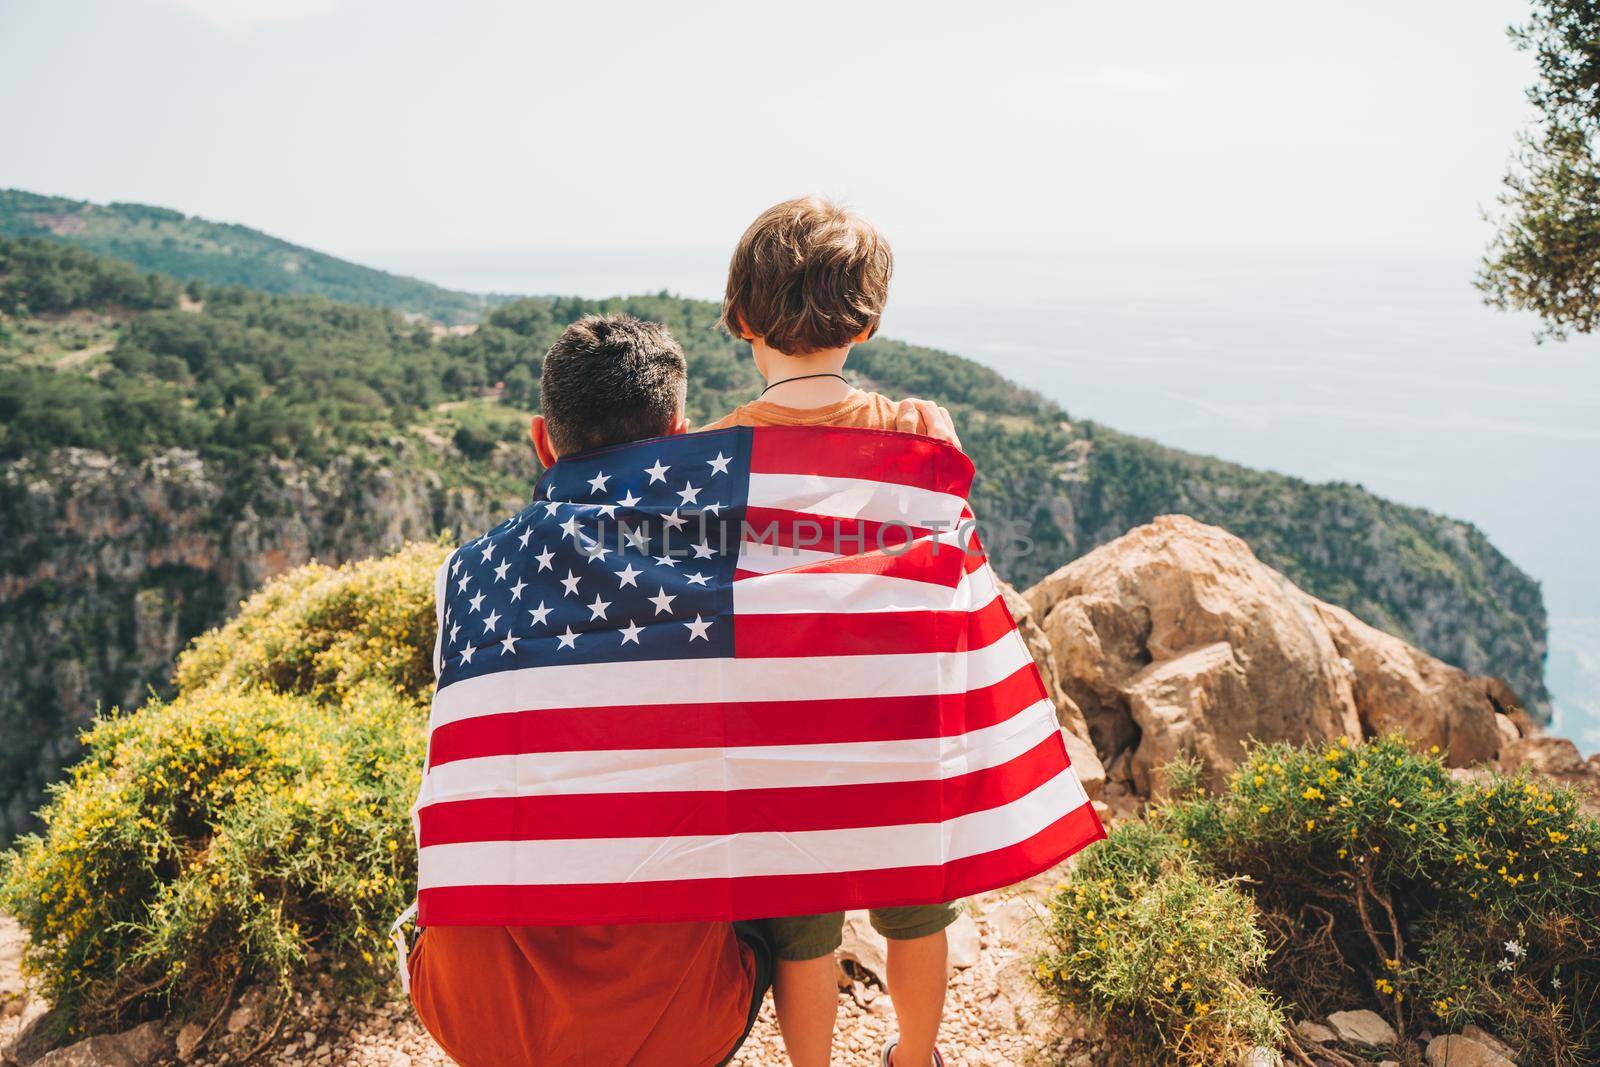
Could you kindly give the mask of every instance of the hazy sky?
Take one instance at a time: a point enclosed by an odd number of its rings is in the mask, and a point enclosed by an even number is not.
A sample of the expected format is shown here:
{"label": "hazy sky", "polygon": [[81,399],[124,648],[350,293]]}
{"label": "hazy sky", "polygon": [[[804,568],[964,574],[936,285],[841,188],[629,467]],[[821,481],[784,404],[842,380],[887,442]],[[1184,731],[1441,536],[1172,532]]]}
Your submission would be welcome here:
{"label": "hazy sky", "polygon": [[899,242],[1064,241],[1482,244],[1479,206],[1491,202],[1518,123],[1530,66],[1503,34],[1528,8],[1515,0],[1390,0],[1310,5],[1272,0],[1148,0],[1144,4],[880,3],[418,3],[353,0],[6,0],[0,7],[0,97],[5,113],[0,184],[97,200],[133,199],[254,226],[346,256],[533,248],[727,246],[758,209],[783,196],[816,189],[861,206]]}

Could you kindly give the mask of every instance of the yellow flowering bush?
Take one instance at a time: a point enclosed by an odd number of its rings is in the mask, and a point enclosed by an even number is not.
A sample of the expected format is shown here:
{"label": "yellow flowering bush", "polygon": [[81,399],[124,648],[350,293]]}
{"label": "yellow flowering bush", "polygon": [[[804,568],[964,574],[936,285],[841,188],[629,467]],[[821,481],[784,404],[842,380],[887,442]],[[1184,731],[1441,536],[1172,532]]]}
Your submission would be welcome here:
{"label": "yellow flowering bush", "polygon": [[1089,851],[1068,881],[1052,897],[1044,949],[1035,961],[1035,977],[1047,994],[1085,1010],[1103,1025],[1116,1046],[1137,1056],[1137,1061],[1206,1065],[1234,1062],[1251,1047],[1277,1044],[1284,1035],[1283,1017],[1273,998],[1256,986],[1268,949],[1249,894],[1233,882],[1217,879],[1193,861],[1174,838],[1144,823],[1119,826],[1108,841]]}
{"label": "yellow flowering bush", "polygon": [[181,692],[213,684],[232,686],[261,684],[280,691],[302,693],[320,698],[337,698],[363,682],[376,679],[414,694],[429,692],[433,683],[431,657],[435,626],[434,575],[447,553],[443,544],[413,543],[387,557],[332,568],[313,562],[273,580],[244,602],[233,620],[201,636],[179,657],[173,680]]}
{"label": "yellow flowering bush", "polygon": [[314,951],[353,991],[392,978],[387,925],[413,896],[415,859],[408,816],[424,754],[434,571],[444,551],[421,544],[384,559],[334,569],[311,565],[275,580],[244,605],[239,618],[197,640],[179,668],[177,697],[98,718],[83,735],[84,757],[66,780],[52,787],[39,834],[23,838],[0,860],[0,909],[15,915],[31,935],[26,964],[74,1031],[112,1027],[157,1001],[183,1011],[211,1013],[245,982],[265,979],[286,987]]}
{"label": "yellow flowering bush", "polygon": [[[1584,813],[1575,793],[1523,775],[1453,774],[1434,752],[1416,753],[1398,736],[1372,740],[1255,747],[1218,796],[1202,796],[1192,764],[1169,768],[1171,799],[1152,812],[1148,826],[1118,828],[1103,850],[1131,832],[1141,852],[1163,849],[1169,869],[1192,863],[1204,876],[1247,888],[1272,957],[1262,980],[1273,995],[1312,1015],[1364,1004],[1382,1012],[1403,1033],[1481,1022],[1520,1046],[1528,1062],[1556,1064],[1600,1062],[1600,822]],[[1112,927],[1109,942],[1127,941],[1127,931]],[[1076,893],[1080,874],[1062,892]]]}

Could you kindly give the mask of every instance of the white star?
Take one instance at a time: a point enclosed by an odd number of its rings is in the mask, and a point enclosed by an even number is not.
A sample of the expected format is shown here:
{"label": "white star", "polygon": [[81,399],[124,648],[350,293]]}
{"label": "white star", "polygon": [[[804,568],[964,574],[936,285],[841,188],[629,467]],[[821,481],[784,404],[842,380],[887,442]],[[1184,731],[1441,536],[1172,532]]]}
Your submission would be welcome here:
{"label": "white star", "polygon": [[691,546],[696,559],[706,559],[714,557],[714,553],[707,542],[703,539],[701,543]]}
{"label": "white star", "polygon": [[545,503],[547,517],[552,516],[556,513],[560,506],[561,502],[556,500],[550,500]]}
{"label": "white star", "polygon": [[633,495],[631,491],[627,491],[618,501],[619,505],[624,508],[631,508],[635,507],[640,503],[642,498]]}
{"label": "white star", "polygon": [[[581,551],[592,561],[597,560],[603,561],[611,552],[603,543],[598,541],[593,541],[582,547]],[[586,536],[584,541],[589,541]]]}
{"label": "white star", "polygon": [[471,662],[475,647],[468,643],[462,650],[460,654],[460,663],[465,664]]}
{"label": "white star", "polygon": [[728,473],[728,464],[732,458],[724,456],[719,450],[715,458],[708,462],[712,469],[711,474],[722,473]]}
{"label": "white star", "polygon": [[674,509],[670,514],[663,517],[663,520],[670,529],[681,529],[687,521],[681,517],[678,510]]}
{"label": "white star", "polygon": [[578,525],[579,527],[577,516],[573,515],[564,523],[560,527],[564,536],[568,536],[576,538],[579,532]]}
{"label": "white star", "polygon": [[565,589],[564,595],[576,595],[579,578],[569,569],[568,576],[560,581]]}
{"label": "white star", "polygon": [[655,466],[650,468],[645,468],[645,473],[649,474],[650,478],[650,485],[658,481],[665,481],[665,474],[671,467],[662,465],[659,457],[655,462]]}
{"label": "white star", "polygon": [[630,622],[628,626],[624,627],[622,631],[623,636],[622,641],[623,644],[632,643],[639,644],[638,636],[642,631],[643,628],[634,623]]}
{"label": "white star", "polygon": [[690,584],[703,586],[707,584],[707,578],[703,574],[695,573],[686,576]]}
{"label": "white star", "polygon": [[591,611],[591,619],[606,619],[605,610],[610,606],[610,602],[603,601],[597,594],[595,601],[588,606]]}
{"label": "white star", "polygon": [[569,648],[575,649],[576,634],[572,631],[569,625],[564,634],[558,635],[559,642],[558,649]]}
{"label": "white star", "polygon": [[704,621],[701,616],[697,614],[695,622],[684,622],[691,632],[690,641],[697,639],[705,639],[709,641],[707,631],[712,623],[708,621]]}
{"label": "white star", "polygon": [[494,568],[497,583],[504,580],[509,569],[510,564],[509,560],[504,560]]}
{"label": "white star", "polygon": [[547,616],[553,609],[546,607],[545,602],[541,600],[539,607],[535,609],[530,609],[529,613],[532,618],[532,624],[539,625],[545,625]]}
{"label": "white star", "polygon": [[450,642],[453,643],[457,640],[460,628],[460,624],[455,624],[451,626],[450,633]]}
{"label": "white star", "polygon": [[511,597],[513,602],[520,601],[521,592],[526,588],[527,584],[519,578],[519,581],[511,589]]}
{"label": "white star", "polygon": [[644,528],[630,529],[624,527],[623,532],[624,539],[633,547],[641,551],[646,551],[650,539]]}
{"label": "white star", "polygon": [[616,573],[621,586],[632,586],[637,587],[635,579],[640,572],[633,568],[630,563],[622,570]]}
{"label": "white star", "polygon": [[541,554],[536,557],[539,565],[538,570],[540,571],[552,569],[551,562],[553,558],[553,552],[546,546]]}
{"label": "white star", "polygon": [[657,564],[675,568],[677,562],[669,556],[664,555],[660,557],[652,557]]}
{"label": "white star", "polygon": [[709,503],[704,506],[703,511],[715,515],[720,515],[720,511],[722,506],[720,503]]}
{"label": "white star", "polygon": [[502,640],[502,655],[510,653],[514,655],[515,651],[516,639],[508,632],[507,637]]}
{"label": "white star", "polygon": [[458,592],[465,592],[471,579],[470,571],[468,574],[463,575],[458,583]]}
{"label": "white star", "polygon": [[526,549],[528,540],[531,538],[533,531],[532,525],[525,529],[519,538],[519,547]]}
{"label": "white star", "polygon": [[602,504],[596,506],[597,510],[601,513],[603,517],[609,519],[613,518],[617,509],[617,505],[613,504]]}
{"label": "white star", "polygon": [[666,594],[663,587],[655,597],[647,598],[650,602],[656,606],[657,614],[665,613],[670,611],[672,602],[677,598],[671,595]]}
{"label": "white star", "polygon": [[494,542],[485,540],[481,558],[485,562],[489,561],[492,557],[495,546]]}
{"label": "white star", "polygon": [[454,576],[459,573],[462,562],[459,554],[452,559],[451,575]]}
{"label": "white star", "polygon": [[697,503],[697,497],[699,488],[686,481],[684,489],[677,492],[684,506],[693,503]]}
{"label": "white star", "polygon": [[485,618],[485,633],[493,632],[500,618],[497,609]]}
{"label": "white star", "polygon": [[479,592],[470,601],[474,613],[481,609],[481,604],[485,597],[485,593]]}
{"label": "white star", "polygon": [[611,479],[601,471],[592,479],[588,480],[592,493],[603,492],[606,487],[606,483]]}

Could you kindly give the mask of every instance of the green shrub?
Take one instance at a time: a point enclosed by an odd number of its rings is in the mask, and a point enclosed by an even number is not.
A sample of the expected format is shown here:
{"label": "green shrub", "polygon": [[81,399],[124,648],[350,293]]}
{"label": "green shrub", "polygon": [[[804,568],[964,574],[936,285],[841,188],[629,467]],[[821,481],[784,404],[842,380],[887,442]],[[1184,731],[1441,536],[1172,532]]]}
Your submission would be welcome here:
{"label": "green shrub", "polygon": [[388,922],[412,895],[414,855],[406,815],[423,755],[425,710],[410,697],[370,684],[336,705],[259,690],[205,689],[97,721],[85,734],[86,755],[67,781],[52,788],[43,834],[22,839],[0,869],[0,904],[29,930],[28,964],[51,999],[76,1026],[115,1025],[120,1014],[158,996],[190,1010],[213,1005],[244,978],[272,978],[286,985],[314,944],[328,953],[357,985],[388,975],[381,951]]}
{"label": "green shrub", "polygon": [[1089,852],[1066,885],[1052,898],[1045,950],[1037,961],[1037,978],[1048,993],[1089,1012],[1119,1048],[1144,1058],[1164,1057],[1172,1062],[1197,1065],[1231,1062],[1252,1046],[1277,1044],[1283,1033],[1283,1020],[1276,1004],[1256,983],[1268,951],[1250,896],[1233,882],[1215,878],[1190,859],[1178,839],[1157,828],[1135,822],[1118,827],[1108,840]]}
{"label": "green shrub", "polygon": [[244,602],[234,619],[196,639],[178,660],[173,679],[181,692],[209,685],[239,686],[264,685],[277,691],[304,694],[320,699],[336,699],[367,681],[379,681],[417,695],[430,692],[433,684],[431,660],[435,631],[434,576],[447,551],[441,544],[414,543],[387,557],[331,568],[313,562],[273,580]]}
{"label": "green shrub", "polygon": [[246,981],[270,980],[287,989],[315,949],[352,993],[392,980],[387,924],[414,894],[415,859],[408,815],[424,756],[433,618],[433,573],[444,552],[437,545],[412,545],[392,557],[333,569],[314,564],[288,573],[247,601],[235,621],[198,639],[179,665],[177,697],[98,718],[83,736],[85,755],[66,780],[52,787],[40,834],[23,838],[0,861],[0,908],[16,916],[31,936],[25,964],[74,1031],[110,1028],[158,1003],[189,1013],[212,1012]]}
{"label": "green shrub", "polygon": [[[1162,879],[1196,878],[1247,888],[1256,908],[1255,922],[1272,953],[1262,981],[1274,996],[1309,1014],[1367,1005],[1387,1015],[1402,1033],[1482,1023],[1519,1045],[1530,1062],[1573,1065],[1600,1060],[1600,822],[1584,814],[1574,793],[1528,777],[1481,773],[1458,779],[1434,753],[1416,754],[1397,736],[1365,742],[1256,747],[1215,798],[1178,787],[1145,826],[1122,826],[1073,874],[1055,900],[1057,915],[1070,915],[1080,889],[1097,892],[1091,879],[1137,857],[1156,857],[1157,874],[1117,868],[1115,876],[1156,887]],[[1178,978],[1200,989],[1209,965],[1245,978],[1238,948],[1217,937],[1213,960],[1190,960]],[[1164,1006],[1145,987],[1134,1002],[1147,1033],[1179,1052]],[[1147,931],[1119,909],[1105,918],[1105,939],[1119,953],[1134,952]],[[1067,1002],[1104,1013],[1100,992],[1058,982],[1045,984]],[[1170,781],[1189,781],[1188,767],[1178,767]]]}

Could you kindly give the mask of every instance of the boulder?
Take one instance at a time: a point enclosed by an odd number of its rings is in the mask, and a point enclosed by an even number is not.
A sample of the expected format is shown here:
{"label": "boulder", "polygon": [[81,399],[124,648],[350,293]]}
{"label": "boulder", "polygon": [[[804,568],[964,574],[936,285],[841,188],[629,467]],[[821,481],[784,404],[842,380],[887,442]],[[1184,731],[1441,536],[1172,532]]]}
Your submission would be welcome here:
{"label": "boulder", "polygon": [[[836,952],[841,988],[848,989],[852,981],[869,975],[880,986],[887,988],[887,943],[885,938],[872,927],[867,911],[853,911],[846,914],[843,926],[841,946]],[[846,964],[850,964],[858,972],[853,974]]]}
{"label": "boulder", "polygon": [[1574,743],[1566,738],[1547,736],[1522,737],[1507,746],[1499,753],[1499,764],[1506,772],[1514,772],[1525,767],[1535,773],[1551,777],[1586,774],[1589,767]]}
{"label": "boulder", "polygon": [[1024,635],[1050,686],[1059,687],[1058,709],[1069,703],[1082,720],[1113,786],[1123,782],[1141,797],[1160,793],[1155,770],[1178,755],[1200,759],[1214,788],[1235,767],[1248,740],[1300,743],[1401,730],[1422,746],[1438,744],[1453,766],[1494,758],[1505,739],[1502,712],[1516,711],[1514,695],[1498,680],[1470,676],[1304,592],[1260,561],[1239,537],[1184,516],[1163,516],[1075,560],[1025,591],[1029,619]]}
{"label": "boulder", "polygon": [[1299,594],[1314,603],[1340,654],[1350,665],[1357,712],[1368,737],[1398,731],[1421,747],[1439,746],[1452,766],[1466,766],[1494,759],[1504,739],[1495,694],[1505,687],[1498,680],[1471,676],[1356,618],[1350,611]]}
{"label": "boulder", "polygon": [[1375,1012],[1363,1009],[1355,1011],[1333,1012],[1328,1017],[1328,1025],[1341,1041],[1371,1047],[1392,1046],[1399,1038],[1389,1022]]}
{"label": "boulder", "polygon": [[1047,693],[1055,705],[1065,744],[1076,775],[1091,801],[1101,798],[1106,775],[1082,712],[1061,687],[1049,640],[1045,636],[1027,600],[1006,582],[998,582],[1001,593],[1038,668]]}
{"label": "boulder", "polygon": [[1435,1038],[1428,1043],[1425,1054],[1426,1061],[1430,1067],[1516,1067],[1515,1062],[1485,1044],[1462,1035],[1443,1035]]}
{"label": "boulder", "polygon": [[98,1035],[52,1051],[34,1061],[34,1067],[146,1067],[159,1061],[168,1050],[168,1042],[158,1023],[151,1021],[127,1031],[113,1035]]}
{"label": "boulder", "polygon": [[948,967],[952,976],[956,971],[970,968],[978,962],[981,944],[980,934],[976,923],[970,911],[965,909],[947,929],[948,953]]}

